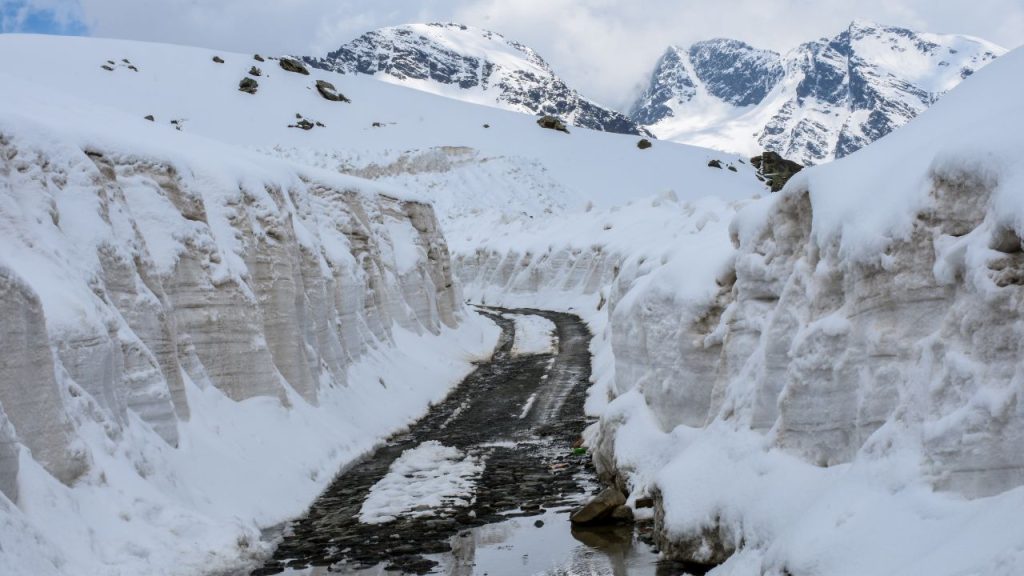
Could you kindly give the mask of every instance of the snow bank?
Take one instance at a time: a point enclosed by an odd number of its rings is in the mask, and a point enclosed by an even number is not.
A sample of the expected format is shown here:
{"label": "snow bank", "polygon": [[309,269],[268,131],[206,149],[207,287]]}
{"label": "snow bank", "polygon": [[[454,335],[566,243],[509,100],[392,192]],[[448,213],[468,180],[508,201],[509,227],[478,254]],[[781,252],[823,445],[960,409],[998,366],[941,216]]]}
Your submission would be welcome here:
{"label": "snow bank", "polygon": [[1024,539],[1007,513],[1024,499],[1024,413],[1020,409],[1024,371],[1022,341],[1024,300],[1024,171],[1019,78],[1024,77],[1024,52],[1017,50],[975,75],[912,124],[845,160],[800,173],[781,194],[741,204],[653,201],[550,220],[512,221],[507,234],[481,229],[479,249],[456,248],[456,275],[466,282],[466,294],[486,302],[574,310],[595,326],[595,383],[588,409],[602,414],[599,426],[587,432],[599,471],[637,496],[656,495],[659,548],[671,556],[725,564],[711,573],[737,575],[926,573],[931,574],[1017,574],[1024,568]]}
{"label": "snow bank", "polygon": [[[89,102],[90,82],[77,76],[75,97],[5,72],[11,57],[0,74],[0,344],[0,564],[11,574],[191,574],[232,569],[267,552],[259,530],[301,513],[340,468],[440,400],[495,344],[497,327],[465,309],[451,274],[448,250],[431,207],[400,190],[267,157],[227,143],[152,124],[117,105]],[[58,74],[46,69],[34,74],[45,81]],[[1,38],[3,47],[25,40]]]}

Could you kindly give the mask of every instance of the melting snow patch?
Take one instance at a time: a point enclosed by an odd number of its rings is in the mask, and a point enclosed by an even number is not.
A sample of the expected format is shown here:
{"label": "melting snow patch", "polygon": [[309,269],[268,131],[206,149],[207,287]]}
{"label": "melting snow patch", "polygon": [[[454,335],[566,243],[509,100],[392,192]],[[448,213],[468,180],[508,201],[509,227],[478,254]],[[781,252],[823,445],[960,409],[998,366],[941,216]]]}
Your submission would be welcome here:
{"label": "melting snow patch", "polygon": [[535,315],[517,315],[505,315],[506,318],[512,318],[515,322],[515,338],[512,351],[513,356],[537,354],[547,354],[555,352],[555,332],[556,328],[553,322],[544,317]]}
{"label": "melting snow patch", "polygon": [[483,471],[483,464],[475,457],[466,455],[458,449],[445,446],[435,441],[429,441],[406,451],[391,465],[387,474],[373,486],[360,511],[360,522],[370,524],[391,522],[400,516],[431,516],[435,510],[456,505],[464,506],[470,503],[473,497],[476,480]]}

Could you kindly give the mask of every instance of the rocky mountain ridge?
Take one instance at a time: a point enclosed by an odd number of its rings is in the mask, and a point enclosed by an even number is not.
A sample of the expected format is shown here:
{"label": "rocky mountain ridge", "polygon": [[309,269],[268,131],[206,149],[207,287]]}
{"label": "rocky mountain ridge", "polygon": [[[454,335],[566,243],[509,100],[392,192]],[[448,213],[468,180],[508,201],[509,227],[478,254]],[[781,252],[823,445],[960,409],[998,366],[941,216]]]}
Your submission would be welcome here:
{"label": "rocky mountain ridge", "polygon": [[907,123],[962,81],[1006,51],[990,42],[966,36],[933,34],[857,20],[836,36],[808,42],[783,55],[753,47],[735,40],[717,39],[697,43],[688,48],[671,46],[658,62],[649,85],[630,111],[629,116],[661,138],[752,154],[763,148],[808,165],[844,157]]}
{"label": "rocky mountain ridge", "polygon": [[308,57],[304,60],[313,67],[345,74],[364,74],[377,76],[385,81],[480,104],[531,114],[556,116],[573,125],[604,131],[627,134],[646,134],[644,130],[624,115],[585,98],[559,78],[545,60],[530,48],[494,32],[458,24],[431,23],[395,26],[368,32],[321,58]]}

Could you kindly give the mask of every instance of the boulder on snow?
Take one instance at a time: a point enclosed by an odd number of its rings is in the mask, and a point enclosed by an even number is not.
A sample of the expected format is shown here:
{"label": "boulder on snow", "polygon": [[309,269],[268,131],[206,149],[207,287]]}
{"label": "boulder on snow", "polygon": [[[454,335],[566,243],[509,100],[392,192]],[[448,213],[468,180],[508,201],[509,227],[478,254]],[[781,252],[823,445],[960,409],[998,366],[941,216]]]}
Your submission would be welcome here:
{"label": "boulder on snow", "polygon": [[262,70],[256,66],[252,66],[249,71],[248,73],[249,75],[258,77],[262,75]]}
{"label": "boulder on snow", "polygon": [[212,61],[215,63],[222,64],[225,62],[221,57],[217,56],[213,56]]}
{"label": "boulder on snow", "polygon": [[153,122],[151,121],[155,121],[155,117],[152,115],[148,115],[144,117],[144,119]]}
{"label": "boulder on snow", "polygon": [[309,71],[300,61],[286,57],[281,57],[279,61],[280,67],[286,71],[305,75],[309,75]]}
{"label": "boulder on snow", "polygon": [[581,508],[573,512],[570,519],[573,524],[592,524],[610,521],[615,521],[612,517],[613,513],[620,507],[625,506],[626,498],[617,487],[608,487],[603,490]]}
{"label": "boulder on snow", "polygon": [[255,54],[254,57],[255,60],[259,62],[263,62],[266,60],[259,54]]}
{"label": "boulder on snow", "polygon": [[258,87],[258,82],[254,79],[247,77],[241,80],[239,86],[239,91],[241,91],[250,94],[256,94]]}
{"label": "boulder on snow", "polygon": [[547,115],[541,117],[537,120],[537,124],[543,128],[569,133],[566,124],[560,119],[556,117]]}
{"label": "boulder on snow", "polygon": [[332,83],[322,80],[316,80],[316,87],[322,97],[330,101],[347,102],[351,102],[348,98],[338,92]]}
{"label": "boulder on snow", "polygon": [[652,143],[649,139],[643,138],[637,142],[637,147],[642,150],[648,149],[652,147]]}
{"label": "boulder on snow", "polygon": [[707,165],[709,167],[711,167],[721,169],[722,165],[721,161],[717,159],[712,159],[714,160],[709,161]]}
{"label": "boulder on snow", "polygon": [[770,188],[772,192],[779,192],[794,174],[802,170],[804,166],[796,162],[784,158],[776,152],[767,151],[751,158],[751,163],[757,170],[758,174]]}

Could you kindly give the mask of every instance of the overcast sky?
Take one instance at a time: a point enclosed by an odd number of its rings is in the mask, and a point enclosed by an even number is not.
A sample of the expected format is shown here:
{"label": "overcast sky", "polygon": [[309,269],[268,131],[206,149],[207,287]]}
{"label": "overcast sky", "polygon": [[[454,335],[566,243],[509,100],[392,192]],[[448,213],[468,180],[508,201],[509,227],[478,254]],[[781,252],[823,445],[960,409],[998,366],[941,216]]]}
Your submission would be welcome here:
{"label": "overcast sky", "polygon": [[668,44],[684,44],[713,37],[734,37],[762,47],[785,51],[804,41],[836,34],[857,17],[926,31],[971,34],[1012,49],[1024,43],[1024,0],[643,0],[273,0],[0,0],[0,30],[80,34],[178,43],[245,52],[321,54],[366,31],[383,26],[420,21],[452,21],[493,29],[534,48],[572,85],[594,100],[623,109],[639,90],[658,58]]}

